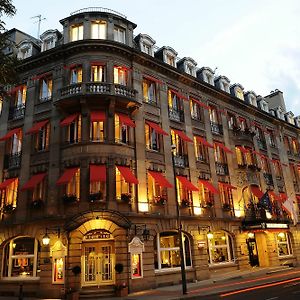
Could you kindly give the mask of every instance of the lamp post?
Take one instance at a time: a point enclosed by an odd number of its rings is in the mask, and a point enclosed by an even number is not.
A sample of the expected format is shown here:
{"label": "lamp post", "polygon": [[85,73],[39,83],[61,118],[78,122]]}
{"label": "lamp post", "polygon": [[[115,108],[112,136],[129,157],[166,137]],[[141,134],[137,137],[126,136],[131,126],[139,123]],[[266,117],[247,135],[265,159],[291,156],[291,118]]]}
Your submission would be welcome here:
{"label": "lamp post", "polygon": [[182,230],[182,225],[181,220],[180,209],[177,197],[177,185],[175,167],[174,153],[176,149],[176,145],[172,145],[172,163],[174,180],[175,196],[176,205],[178,233],[179,237],[180,260],[181,273],[182,285],[182,294],[187,294],[187,286],[186,275],[184,257],[183,247]]}

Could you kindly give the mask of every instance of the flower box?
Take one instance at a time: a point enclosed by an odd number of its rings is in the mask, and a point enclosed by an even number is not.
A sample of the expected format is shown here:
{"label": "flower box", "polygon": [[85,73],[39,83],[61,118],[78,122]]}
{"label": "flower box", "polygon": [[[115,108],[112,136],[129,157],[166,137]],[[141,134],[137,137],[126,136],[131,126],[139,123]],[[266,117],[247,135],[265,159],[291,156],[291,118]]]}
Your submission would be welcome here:
{"label": "flower box", "polygon": [[185,199],[182,199],[181,202],[181,206],[182,208],[186,208],[190,206],[190,204],[191,204],[189,200]]}
{"label": "flower box", "polygon": [[8,214],[12,213],[15,209],[15,207],[11,204],[7,204],[3,206],[3,212],[4,214]]}
{"label": "flower box", "polygon": [[164,205],[168,202],[167,201],[166,197],[160,196],[158,196],[154,198],[154,202],[155,204],[163,206]]}
{"label": "flower box", "polygon": [[31,208],[34,209],[39,209],[43,207],[44,205],[44,201],[40,199],[36,199],[38,200],[33,200],[30,204]]}
{"label": "flower box", "polygon": [[65,204],[69,204],[77,202],[77,198],[76,195],[64,195],[63,197],[63,201]]}
{"label": "flower box", "polygon": [[92,202],[104,200],[103,197],[103,193],[101,192],[97,192],[99,193],[93,193],[89,194],[88,198],[89,202]]}
{"label": "flower box", "polygon": [[131,200],[131,194],[127,193],[122,193],[121,196],[121,201],[127,203],[129,203]]}

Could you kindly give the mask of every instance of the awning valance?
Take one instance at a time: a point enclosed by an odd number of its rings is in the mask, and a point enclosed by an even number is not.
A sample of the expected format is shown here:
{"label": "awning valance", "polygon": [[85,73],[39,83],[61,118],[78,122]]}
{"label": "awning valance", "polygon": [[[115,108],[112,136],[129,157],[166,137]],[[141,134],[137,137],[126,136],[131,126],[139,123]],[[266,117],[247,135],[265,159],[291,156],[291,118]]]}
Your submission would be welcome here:
{"label": "awning valance", "polygon": [[186,101],[189,101],[188,97],[185,96],[178,92],[174,90],[171,90],[177,97]]}
{"label": "awning valance", "polygon": [[219,190],[213,186],[211,182],[207,180],[199,179],[199,183],[200,183],[211,192],[214,194],[219,194]]}
{"label": "awning valance", "polygon": [[120,123],[121,123],[130,127],[135,127],[136,125],[133,120],[131,120],[129,116],[121,113],[116,114],[118,115]]}
{"label": "awning valance", "polygon": [[161,134],[166,136],[169,134],[163,130],[158,124],[148,121],[145,121],[146,125],[147,124],[159,134]]}
{"label": "awning valance", "polygon": [[232,151],[222,143],[218,142],[214,142],[215,145],[220,148],[225,152],[231,154],[234,152]]}
{"label": "awning valance", "polygon": [[273,197],[275,200],[281,200],[280,196],[275,193],[273,192],[275,191],[271,191],[269,190],[268,192],[269,196]]}
{"label": "awning valance", "polygon": [[172,188],[174,186],[161,174],[163,173],[152,171],[148,171],[149,175],[151,175],[155,181],[159,186],[168,188]]}
{"label": "awning valance", "polygon": [[155,82],[159,84],[163,84],[164,83],[160,80],[152,76],[145,74],[144,73],[143,77],[148,80]]}
{"label": "awning valance", "polygon": [[10,178],[8,179],[7,179],[0,184],[0,190],[6,189],[6,188],[16,180],[18,179],[16,178]]}
{"label": "awning valance", "polygon": [[260,189],[258,186],[254,186],[252,185],[251,184],[250,189],[253,195],[260,199],[264,194]]}
{"label": "awning valance", "polygon": [[176,176],[176,177],[187,190],[194,191],[198,191],[198,188],[195,186],[188,180],[187,179],[185,176]]}
{"label": "awning valance", "polygon": [[232,189],[230,190],[235,189],[235,190],[238,188],[228,183],[223,182],[219,182],[219,185],[223,187],[223,188]]}
{"label": "awning valance", "polygon": [[172,129],[174,133],[180,137],[183,141],[189,142],[193,142],[192,139],[189,138],[186,134],[179,130]]}
{"label": "awning valance", "polygon": [[64,185],[69,183],[75,175],[76,173],[79,169],[80,168],[69,168],[65,170],[63,174],[58,180],[56,183],[56,185]]}
{"label": "awning valance", "polygon": [[125,166],[117,166],[118,169],[126,182],[134,184],[138,184],[139,183],[138,180],[132,172],[130,168]]}
{"label": "awning valance", "polygon": [[47,174],[46,172],[42,173],[41,173],[33,175],[24,185],[21,190],[23,190],[34,189],[39,183],[43,181],[43,180]]}
{"label": "awning valance", "polygon": [[106,166],[104,165],[98,165],[90,164],[90,182],[106,182]]}
{"label": "awning valance", "polygon": [[70,115],[60,122],[60,126],[62,127],[70,125],[70,124],[76,120],[77,117],[78,119],[79,113],[75,113],[75,114]]}
{"label": "awning valance", "polygon": [[212,148],[214,148],[214,146],[208,142],[207,142],[205,138],[199,136],[195,136],[196,140],[200,143],[207,147]]}
{"label": "awning valance", "polygon": [[190,99],[201,107],[205,109],[209,110],[209,106],[198,100],[193,98]]}
{"label": "awning valance", "polygon": [[249,153],[250,150],[245,148],[242,146],[236,146],[241,152],[245,154]]}
{"label": "awning valance", "polygon": [[7,133],[6,134],[6,135],[0,138],[0,141],[4,141],[12,137],[13,135],[18,133],[21,129],[22,128],[16,128],[11,130]]}
{"label": "awning valance", "polygon": [[104,122],[106,120],[106,116],[104,111],[92,111],[90,115],[90,118],[91,122]]}
{"label": "awning valance", "polygon": [[37,133],[42,128],[50,121],[48,120],[43,120],[45,121],[41,121],[35,124],[34,125],[33,127],[29,129],[26,133],[26,135],[33,134]]}

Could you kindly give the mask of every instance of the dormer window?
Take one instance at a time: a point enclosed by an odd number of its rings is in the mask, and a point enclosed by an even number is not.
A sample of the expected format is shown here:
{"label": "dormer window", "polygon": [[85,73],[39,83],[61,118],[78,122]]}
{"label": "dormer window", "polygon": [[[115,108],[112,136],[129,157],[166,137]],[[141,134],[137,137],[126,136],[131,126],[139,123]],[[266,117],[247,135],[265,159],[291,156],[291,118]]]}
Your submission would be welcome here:
{"label": "dormer window", "polygon": [[77,25],[72,25],[71,27],[70,38],[71,42],[81,40],[83,39],[83,24],[75,24]]}
{"label": "dormer window", "polygon": [[93,21],[91,24],[91,38],[94,39],[106,39],[107,35],[107,25],[105,21],[99,20],[97,21]]}
{"label": "dormer window", "polygon": [[284,113],[281,107],[278,107],[276,110],[277,119],[278,118],[282,120],[285,120]]}
{"label": "dormer window", "polygon": [[190,65],[187,65],[186,68],[186,73],[193,76],[194,74],[194,67]]}
{"label": "dormer window", "polygon": [[242,100],[244,100],[244,98],[243,91],[239,89],[236,89],[236,97]]}
{"label": "dormer window", "polygon": [[61,35],[61,33],[56,30],[50,30],[52,29],[48,30],[41,35],[40,38],[42,42],[41,52],[45,51],[49,50],[55,47],[58,40]]}
{"label": "dormer window", "polygon": [[23,42],[19,47],[19,52],[18,50],[17,58],[23,60],[21,59],[25,59],[31,56],[32,56],[32,44],[29,42]]}
{"label": "dormer window", "polygon": [[143,52],[149,55],[152,55],[152,49],[150,48],[153,48],[149,45],[145,43],[143,43],[142,48],[142,52]]}
{"label": "dormer window", "polygon": [[124,43],[125,45],[125,29],[121,28],[122,27],[115,26],[114,29],[114,41],[121,42],[119,43]]}
{"label": "dormer window", "polygon": [[213,84],[213,76],[207,73],[205,75],[205,82],[210,83],[208,84]]}
{"label": "dormer window", "polygon": [[140,34],[136,36],[135,39],[134,39],[139,46],[139,49],[143,52],[149,55],[154,56],[154,47],[155,43],[156,43],[154,39],[152,39],[149,35],[145,34]]}
{"label": "dormer window", "polygon": [[223,90],[229,93],[229,84],[225,82],[222,82]]}
{"label": "dormer window", "polygon": [[47,39],[43,41],[43,47],[42,51],[46,51],[55,47],[55,41],[53,36],[51,37],[50,37]]}
{"label": "dormer window", "polygon": [[166,57],[166,63],[174,67],[175,65],[175,57],[170,55],[171,54],[167,54]]}

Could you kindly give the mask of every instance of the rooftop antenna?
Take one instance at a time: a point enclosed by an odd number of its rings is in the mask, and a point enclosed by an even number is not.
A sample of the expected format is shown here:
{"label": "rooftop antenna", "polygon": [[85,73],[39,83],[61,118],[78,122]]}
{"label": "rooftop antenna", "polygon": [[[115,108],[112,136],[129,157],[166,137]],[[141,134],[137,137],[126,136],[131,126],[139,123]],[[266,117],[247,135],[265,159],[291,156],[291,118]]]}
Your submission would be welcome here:
{"label": "rooftop antenna", "polygon": [[39,19],[35,22],[34,23],[34,24],[38,23],[38,28],[37,37],[39,40],[40,32],[40,26],[42,21],[46,20],[46,18],[42,18],[42,15],[41,14],[31,17],[31,19],[35,19],[33,18]]}

